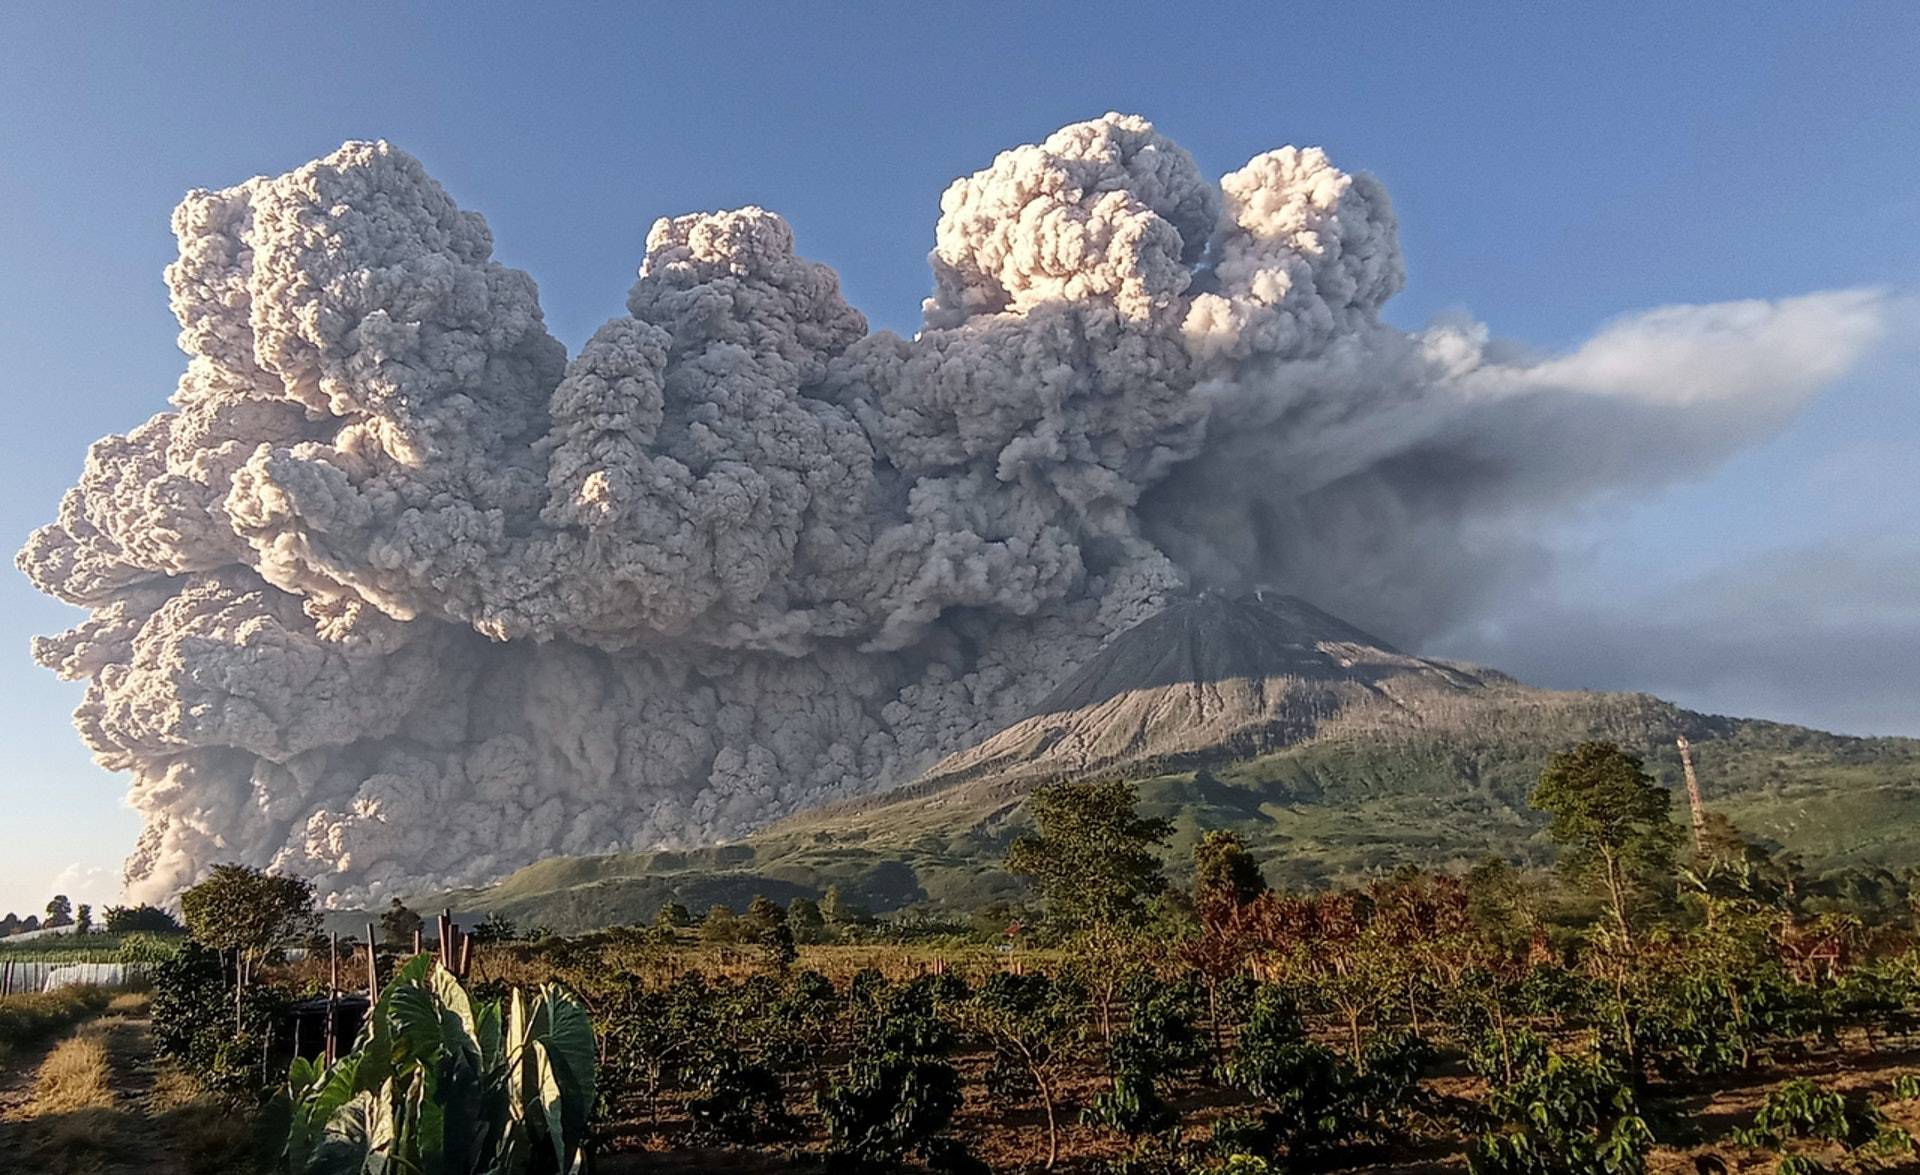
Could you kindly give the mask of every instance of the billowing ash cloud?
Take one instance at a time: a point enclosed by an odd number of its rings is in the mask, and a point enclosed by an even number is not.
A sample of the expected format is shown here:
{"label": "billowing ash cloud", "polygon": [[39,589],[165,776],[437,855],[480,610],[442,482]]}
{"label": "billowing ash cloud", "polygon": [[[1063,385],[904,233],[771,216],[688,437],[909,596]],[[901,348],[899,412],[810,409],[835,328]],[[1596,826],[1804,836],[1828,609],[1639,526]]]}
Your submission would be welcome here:
{"label": "billowing ash cloud", "polygon": [[40,589],[91,610],[84,624],[35,646],[42,664],[91,683],[75,722],[104,765],[127,772],[147,829],[127,866],[132,897],[165,898],[216,861],[238,858],[309,874],[335,899],[486,879],[540,856],[727,838],[796,808],[894,783],[1021,713],[1107,638],[1190,587],[1265,584],[1307,595],[1360,623],[1413,639],[1467,617],[1490,590],[1535,562],[1529,523],[1597,493],[1665,480],[1764,436],[1872,343],[1884,314],[1878,297],[1857,293],[1657,311],[1617,322],[1568,355],[1533,358],[1467,324],[1406,335],[1378,319],[1404,278],[1387,193],[1310,149],[1267,152],[1216,184],[1142,119],[1110,115],[1003,154],[943,197],[922,333],[870,333],[826,266],[797,257],[787,222],[758,207],[658,220],[626,308],[570,359],[544,327],[532,278],[492,261],[489,231],[396,148],[357,142],[288,175],[189,195],[173,217],[181,255],[166,274],[189,362],[168,410],[93,447],[83,477],[18,560]]}

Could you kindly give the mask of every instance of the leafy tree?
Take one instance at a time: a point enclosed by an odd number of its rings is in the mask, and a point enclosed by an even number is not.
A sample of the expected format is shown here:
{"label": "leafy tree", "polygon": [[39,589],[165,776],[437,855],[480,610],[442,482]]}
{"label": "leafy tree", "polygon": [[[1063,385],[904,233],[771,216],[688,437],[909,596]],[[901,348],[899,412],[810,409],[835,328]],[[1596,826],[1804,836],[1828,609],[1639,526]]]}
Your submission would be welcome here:
{"label": "leafy tree", "polygon": [[842,937],[847,931],[870,924],[873,920],[872,915],[857,904],[847,900],[837,884],[828,886],[820,901],[820,912],[827,927]]}
{"label": "leafy tree", "polygon": [[1010,1100],[1034,1099],[1043,1111],[1047,1125],[1048,1152],[1044,1167],[1051,1169],[1058,1159],[1058,1105],[1064,1084],[1079,1057],[1082,1037],[1078,1027],[1080,994],[1072,985],[1060,983],[1042,973],[1018,974],[1002,972],[993,975],[955,1011],[965,1025],[994,1049],[994,1061],[987,1074],[987,1086],[995,1098]]}
{"label": "leafy tree", "polygon": [[739,942],[743,932],[741,921],[728,905],[716,904],[710,908],[700,924],[700,936],[703,942],[711,944],[730,944]]}
{"label": "leafy tree", "polygon": [[656,912],[653,923],[656,928],[673,930],[692,926],[694,920],[687,907],[680,902],[670,901],[662,904]]}
{"label": "leafy tree", "polygon": [[61,894],[51,899],[46,906],[46,917],[42,924],[42,928],[57,928],[73,924],[72,904],[67,895]]}
{"label": "leafy tree", "polygon": [[117,934],[137,932],[158,933],[162,934],[179,932],[182,928],[178,920],[166,910],[150,905],[143,904],[134,906],[107,906],[104,911],[104,925],[107,932]]}
{"label": "leafy tree", "polygon": [[478,944],[494,944],[513,941],[519,937],[518,927],[510,919],[497,912],[490,912],[482,922],[472,931],[470,937]]}
{"label": "leafy tree", "polygon": [[398,950],[410,949],[424,924],[421,916],[405,906],[399,898],[390,899],[389,907],[382,914],[380,920],[382,941],[386,945]]}
{"label": "leafy tree", "polygon": [[1604,900],[1624,944],[1633,945],[1632,914],[1634,889],[1648,877],[1670,877],[1682,830],[1670,820],[1671,794],[1644,771],[1642,761],[1611,742],[1588,741],[1552,756],[1529,800],[1533,807],[1551,814],[1548,836],[1563,849],[1560,866],[1574,878],[1600,881]]}
{"label": "leafy tree", "polygon": [[1268,889],[1259,867],[1239,835],[1229,830],[1213,830],[1206,833],[1194,848],[1194,905],[1203,920],[1250,904]]}
{"label": "leafy tree", "polygon": [[1172,833],[1170,821],[1140,817],[1135,813],[1136,788],[1127,781],[1053,783],[1037,788],[1027,799],[1036,830],[1014,840],[1005,861],[1009,872],[1031,879],[1039,889],[1049,918],[1068,930],[1138,925],[1144,918],[1146,901],[1165,887],[1155,849]]}
{"label": "leafy tree", "polygon": [[796,942],[803,944],[818,944],[828,940],[826,924],[818,903],[810,899],[802,897],[791,900],[787,910],[787,921]]}
{"label": "leafy tree", "polygon": [[788,922],[787,911],[764,895],[755,895],[741,923],[745,940],[762,951],[773,966],[782,970],[792,964],[798,956],[794,936]]}
{"label": "leafy tree", "polygon": [[953,1032],[937,1013],[938,992],[924,982],[897,986],[882,981],[861,983],[851,999],[853,1043],[845,1070],[816,1098],[828,1128],[829,1165],[897,1171],[904,1156],[917,1153],[937,1169],[953,1170],[965,1163],[960,1144],[941,1134],[962,1102],[959,1075],[945,1057],[955,1044]]}
{"label": "leafy tree", "polygon": [[304,879],[271,874],[241,864],[216,865],[208,877],[183,893],[180,904],[191,936],[210,947],[233,953],[237,986],[244,990],[258,964],[274,951],[290,946],[312,935],[317,927],[312,885]]}
{"label": "leafy tree", "polygon": [[93,925],[92,909],[89,904],[83,903],[77,907],[75,915],[74,925],[77,933],[82,934],[92,933]]}
{"label": "leafy tree", "polygon": [[1569,1055],[1540,1051],[1512,1081],[1494,1083],[1490,1091],[1486,1109],[1498,1125],[1470,1146],[1467,1164],[1472,1175],[1632,1175],[1642,1172],[1653,1140],[1627,1067],[1605,1054]]}

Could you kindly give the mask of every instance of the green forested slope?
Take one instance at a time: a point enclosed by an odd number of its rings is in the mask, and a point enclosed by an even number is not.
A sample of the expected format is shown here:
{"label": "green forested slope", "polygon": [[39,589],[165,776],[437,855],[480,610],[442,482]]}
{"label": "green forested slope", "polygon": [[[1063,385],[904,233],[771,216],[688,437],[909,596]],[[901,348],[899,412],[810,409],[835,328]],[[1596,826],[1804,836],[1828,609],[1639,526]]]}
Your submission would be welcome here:
{"label": "green forested slope", "polygon": [[[1698,715],[1644,695],[1537,691],[1493,674],[1484,688],[1433,706],[1412,705],[1419,722],[1352,716],[1304,742],[1265,753],[1230,750],[1134,770],[1146,813],[1171,817],[1177,827],[1169,865],[1182,870],[1192,843],[1205,828],[1232,827],[1245,835],[1276,885],[1307,886],[1364,878],[1404,864],[1460,867],[1491,852],[1523,863],[1549,860],[1540,821],[1524,801],[1549,753],[1585,738],[1610,738],[1645,756],[1650,771],[1676,790],[1675,819],[1686,818],[1675,735],[1691,739],[1707,803],[1752,835],[1800,854],[1811,874],[1849,867],[1920,867],[1920,740],[1849,738],[1782,724]],[[644,920],[666,899],[698,910],[722,901],[740,909],[755,892],[785,900],[839,885],[846,896],[880,911],[915,904],[957,911],[1018,890],[996,866],[1006,844],[1022,825],[1021,796],[1038,780],[1015,773],[909,789],[792,818],[737,844],[699,850],[549,860],[522,870],[495,886],[431,899],[464,908],[500,910],[521,923],[572,929]]]}

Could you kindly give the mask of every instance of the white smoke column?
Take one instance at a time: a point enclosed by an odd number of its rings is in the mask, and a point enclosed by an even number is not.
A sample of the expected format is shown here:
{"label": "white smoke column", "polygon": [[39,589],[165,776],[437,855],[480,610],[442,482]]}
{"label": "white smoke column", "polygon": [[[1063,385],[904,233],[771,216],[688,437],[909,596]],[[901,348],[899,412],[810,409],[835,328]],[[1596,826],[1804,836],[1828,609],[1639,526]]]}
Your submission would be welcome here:
{"label": "white smoke column", "polygon": [[1385,190],[1311,150],[1268,151],[1217,185],[1141,118],[1108,115],[1004,154],[944,196],[922,334],[870,334],[829,268],[797,256],[787,222],[757,207],[659,220],[626,307],[570,361],[544,328],[532,279],[492,261],[489,231],[397,149],[358,142],[290,174],[189,196],[174,216],[181,257],[167,272],[188,365],[168,411],[93,448],[81,480],[18,560],[37,586],[92,613],[73,631],[35,644],[40,662],[90,685],[75,722],[103,765],[128,772],[147,828],[127,868],[132,898],[165,899],[217,861],[241,859],[308,874],[336,902],[487,879],[542,856],[724,839],[798,808],[892,784],[1021,714],[1106,639],[1194,585],[1279,585],[1405,637],[1454,624],[1540,557],[1529,539],[1542,518],[1598,494],[1662,481],[1763,438],[1873,344],[1883,301],[1864,292],[1658,311],[1614,324],[1568,356],[1535,360],[1467,325],[1404,335],[1378,320],[1404,276]]}

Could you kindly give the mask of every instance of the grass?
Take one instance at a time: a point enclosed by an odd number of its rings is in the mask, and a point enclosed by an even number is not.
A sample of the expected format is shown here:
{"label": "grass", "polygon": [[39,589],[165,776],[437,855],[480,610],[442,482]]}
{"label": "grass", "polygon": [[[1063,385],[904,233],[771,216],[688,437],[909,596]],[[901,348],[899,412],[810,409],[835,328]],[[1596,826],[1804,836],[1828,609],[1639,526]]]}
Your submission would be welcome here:
{"label": "grass", "polygon": [[108,994],[100,988],[80,986],[65,988],[49,993],[32,993],[8,997],[0,1002],[0,1061],[13,1052],[43,1041],[100,1012],[109,1005]]}
{"label": "grass", "polygon": [[26,1108],[26,1115],[36,1117],[98,1109],[110,1109],[116,1103],[111,1084],[111,1068],[104,1025],[90,1025],[59,1043],[42,1062],[36,1074],[33,1098]]}
{"label": "grass", "polygon": [[[55,1045],[34,1071],[29,1098],[0,1123],[0,1172],[34,1172],[40,1175],[96,1175],[152,1168],[182,1175],[239,1175],[260,1170],[252,1114],[204,1093],[189,1074],[170,1065],[160,1064],[149,1083],[141,1078],[139,1061],[153,1050],[146,1020],[148,996],[125,992],[110,999],[96,990],[86,1000],[67,1000],[65,1011],[98,1016]],[[50,1004],[53,997],[28,997]]]}

